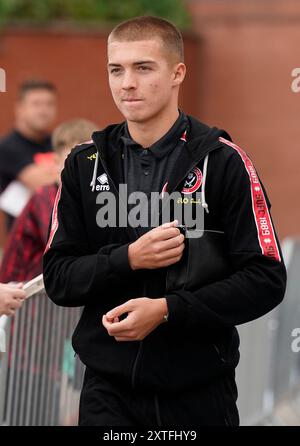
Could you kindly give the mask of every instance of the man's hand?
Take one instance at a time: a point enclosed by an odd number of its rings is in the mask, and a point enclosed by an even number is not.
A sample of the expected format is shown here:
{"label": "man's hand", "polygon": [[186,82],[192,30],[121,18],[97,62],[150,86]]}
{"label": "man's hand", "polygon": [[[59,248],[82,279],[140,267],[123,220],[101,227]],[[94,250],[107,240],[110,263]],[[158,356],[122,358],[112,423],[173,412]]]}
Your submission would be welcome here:
{"label": "man's hand", "polygon": [[18,308],[20,308],[26,296],[25,290],[19,289],[23,286],[22,282],[16,285],[0,284],[0,316],[3,315],[13,316]]}
{"label": "man's hand", "polygon": [[[105,315],[103,315],[102,322],[107,331],[110,336],[114,336],[117,341],[134,341],[143,339],[159,325],[164,321],[164,316],[168,311],[167,303],[165,298],[152,299],[145,297],[132,299],[117,307],[111,310]],[[120,322],[118,317],[125,313],[129,313],[127,317]]]}
{"label": "man's hand", "polygon": [[133,270],[140,269],[156,269],[169,266],[179,261],[182,256],[184,248],[184,237],[176,227],[179,221],[175,220],[172,222],[166,223],[151,230],[142,236],[128,247],[128,257],[130,266]]}

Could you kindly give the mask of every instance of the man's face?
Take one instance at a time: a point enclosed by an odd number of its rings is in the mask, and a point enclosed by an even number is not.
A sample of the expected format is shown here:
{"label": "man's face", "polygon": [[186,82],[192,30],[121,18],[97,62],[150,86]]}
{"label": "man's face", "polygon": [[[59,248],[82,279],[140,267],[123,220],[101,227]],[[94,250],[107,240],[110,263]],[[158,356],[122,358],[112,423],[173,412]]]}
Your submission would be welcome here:
{"label": "man's face", "polygon": [[20,121],[32,130],[47,134],[50,130],[55,120],[57,108],[56,103],[56,94],[45,89],[35,89],[37,90],[28,91],[20,101],[18,102],[16,110],[17,119]]}
{"label": "man's face", "polygon": [[114,100],[119,110],[128,121],[141,122],[145,122],[157,115],[171,103],[178,94],[175,90],[178,85],[178,80],[174,80],[176,71],[177,63],[171,64],[164,51],[162,43],[157,37],[152,40],[132,41],[113,41],[108,44],[108,61],[109,83]]}

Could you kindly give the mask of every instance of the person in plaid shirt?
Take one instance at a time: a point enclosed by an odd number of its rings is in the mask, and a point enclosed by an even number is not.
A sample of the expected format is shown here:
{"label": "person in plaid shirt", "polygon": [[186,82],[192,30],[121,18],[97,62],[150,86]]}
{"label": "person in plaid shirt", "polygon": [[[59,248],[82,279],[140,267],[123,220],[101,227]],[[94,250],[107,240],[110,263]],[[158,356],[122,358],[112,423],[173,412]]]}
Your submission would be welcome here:
{"label": "person in plaid shirt", "polygon": [[32,196],[20,215],[16,220],[13,226],[6,243],[0,270],[0,282],[13,282],[28,281],[42,273],[42,256],[47,242],[49,223],[54,202],[60,179],[60,173],[64,165],[64,161],[73,147],[89,139],[93,131],[97,129],[97,125],[92,122],[82,119],[76,119],[62,124],[55,129],[52,140],[58,172],[58,179],[56,183],[40,188]]}

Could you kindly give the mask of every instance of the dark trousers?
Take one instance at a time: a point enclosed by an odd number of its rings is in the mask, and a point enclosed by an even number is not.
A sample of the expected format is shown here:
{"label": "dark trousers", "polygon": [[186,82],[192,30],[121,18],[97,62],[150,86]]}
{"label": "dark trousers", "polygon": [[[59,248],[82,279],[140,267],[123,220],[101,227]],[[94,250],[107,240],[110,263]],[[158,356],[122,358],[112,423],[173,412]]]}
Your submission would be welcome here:
{"label": "dark trousers", "polygon": [[190,390],[174,394],[162,392],[157,393],[126,388],[109,380],[105,377],[96,375],[92,371],[87,369],[85,375],[80,399],[79,420],[79,426],[136,426],[140,427],[159,426],[169,427],[176,426],[239,426],[239,417],[236,405],[236,386],[233,376],[227,376],[208,385]]}

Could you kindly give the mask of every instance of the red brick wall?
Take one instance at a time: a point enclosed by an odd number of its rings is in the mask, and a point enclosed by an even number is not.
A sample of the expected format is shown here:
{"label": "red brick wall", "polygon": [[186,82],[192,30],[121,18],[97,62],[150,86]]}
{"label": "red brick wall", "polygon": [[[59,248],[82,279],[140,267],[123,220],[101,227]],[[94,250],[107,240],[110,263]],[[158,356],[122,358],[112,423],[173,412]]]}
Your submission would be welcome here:
{"label": "red brick wall", "polygon": [[300,192],[299,171],[300,159],[300,94],[293,93],[291,89],[291,72],[294,67],[300,67],[300,2],[296,0],[189,0],[194,17],[194,29],[201,38],[201,46],[197,57],[201,60],[200,89],[200,118],[206,122],[228,129],[234,138],[251,156],[266,187],[272,203],[272,213],[281,238],[290,234],[299,234],[300,213],[299,200]]}
{"label": "red brick wall", "polygon": [[[59,110],[58,121],[76,117],[84,117],[93,120],[101,126],[122,120],[121,116],[114,105],[108,86],[106,67],[106,36],[104,32],[61,31],[22,29],[24,30],[8,29],[0,35],[0,66],[6,70],[7,82],[7,93],[0,93],[0,135],[5,133],[11,126],[14,118],[13,105],[18,83],[27,78],[36,77],[49,79],[57,85],[59,92]],[[196,70],[197,64],[193,62],[198,43],[194,35],[186,35],[186,62],[194,67],[188,74],[181,97],[181,106],[191,114],[196,114],[198,105],[198,74]]]}
{"label": "red brick wall", "polygon": [[[114,104],[108,87],[106,67],[106,33],[85,30],[71,29],[67,30],[49,29],[42,30],[26,28],[20,29],[7,29],[0,34],[0,66],[6,70],[6,93],[0,93],[0,137],[9,131],[14,121],[14,103],[18,84],[25,79],[33,77],[49,79],[57,85],[59,96],[59,110],[57,122],[77,117],[84,117],[98,123],[100,127],[123,120]],[[189,71],[181,96],[181,105],[187,112],[196,115],[198,108],[198,81],[197,64],[194,60],[194,55],[197,51],[198,39],[192,35],[185,35],[187,64],[194,67]],[[0,211],[0,247],[3,246],[6,235],[4,230],[3,217]]]}
{"label": "red brick wall", "polygon": [[[300,161],[299,132],[300,93],[291,92],[291,70],[300,65],[299,51],[300,31],[300,3],[295,0],[188,0],[193,14],[195,35],[185,35],[188,73],[181,96],[181,106],[188,112],[210,124],[225,128],[231,133],[235,141],[243,147],[253,159],[266,187],[272,203],[272,212],[280,237],[298,233],[300,220],[298,166]],[[9,29],[0,34],[0,66],[7,70],[7,93],[0,93],[0,136],[9,129],[13,121],[13,103],[17,84],[25,78],[35,76],[48,78],[57,84],[59,91],[59,121],[79,116],[91,119],[103,126],[122,119],[114,105],[107,85],[106,66],[106,33],[93,31],[21,30]]]}

